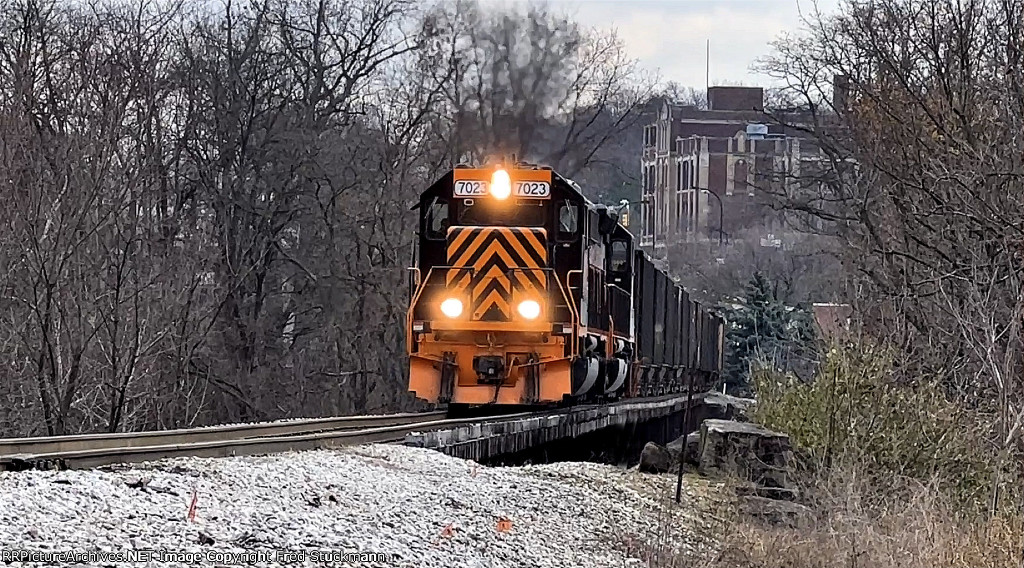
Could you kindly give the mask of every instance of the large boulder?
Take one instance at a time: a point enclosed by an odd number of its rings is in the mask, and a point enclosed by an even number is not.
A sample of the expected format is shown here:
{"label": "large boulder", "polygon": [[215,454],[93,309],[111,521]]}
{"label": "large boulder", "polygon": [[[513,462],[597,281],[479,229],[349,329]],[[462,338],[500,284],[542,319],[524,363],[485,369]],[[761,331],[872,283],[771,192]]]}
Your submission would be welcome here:
{"label": "large boulder", "polygon": [[683,454],[683,462],[693,466],[697,466],[699,462],[699,452],[700,432],[698,431],[680,437],[665,446],[671,455],[674,463],[678,463],[680,459],[680,453]]}
{"label": "large boulder", "polygon": [[674,462],[671,454],[665,447],[652,442],[647,442],[642,450],[638,469],[642,472],[653,473],[661,473],[674,470],[675,466],[678,462],[678,458]]}
{"label": "large boulder", "polygon": [[699,454],[701,434],[700,430],[687,435],[684,448],[684,461],[696,467],[699,465]]}
{"label": "large boulder", "polygon": [[788,435],[776,432],[751,423],[722,420],[705,420],[702,424],[700,433],[699,470],[701,474],[716,477],[736,477],[765,488],[783,490],[771,492],[773,496],[793,495],[789,471],[792,460],[792,449]]}
{"label": "large boulder", "polygon": [[639,471],[660,473],[665,472],[678,472],[681,454],[685,465],[695,467],[699,464],[698,453],[700,437],[700,432],[695,432],[682,436],[663,446],[649,441],[643,448],[640,459]]}
{"label": "large boulder", "polygon": [[704,395],[703,402],[703,419],[732,420],[742,422],[750,422],[749,414],[756,401],[753,399],[742,398],[715,392],[710,392]]}

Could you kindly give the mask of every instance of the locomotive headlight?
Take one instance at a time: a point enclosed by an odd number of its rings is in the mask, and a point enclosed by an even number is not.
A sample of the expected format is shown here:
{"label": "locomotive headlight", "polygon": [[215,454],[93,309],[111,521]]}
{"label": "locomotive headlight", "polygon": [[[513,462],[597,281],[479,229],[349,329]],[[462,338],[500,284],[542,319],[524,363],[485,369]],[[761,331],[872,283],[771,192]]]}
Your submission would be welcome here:
{"label": "locomotive headlight", "polygon": [[533,300],[525,300],[519,304],[517,309],[520,315],[526,319],[533,320],[540,316],[541,308],[539,303]]}
{"label": "locomotive headlight", "polygon": [[441,303],[440,307],[443,314],[450,318],[457,318],[462,314],[463,308],[462,302],[456,298],[448,298]]}
{"label": "locomotive headlight", "polygon": [[498,169],[493,173],[490,185],[490,191],[493,197],[500,200],[507,199],[511,194],[511,182],[509,174],[504,169]]}

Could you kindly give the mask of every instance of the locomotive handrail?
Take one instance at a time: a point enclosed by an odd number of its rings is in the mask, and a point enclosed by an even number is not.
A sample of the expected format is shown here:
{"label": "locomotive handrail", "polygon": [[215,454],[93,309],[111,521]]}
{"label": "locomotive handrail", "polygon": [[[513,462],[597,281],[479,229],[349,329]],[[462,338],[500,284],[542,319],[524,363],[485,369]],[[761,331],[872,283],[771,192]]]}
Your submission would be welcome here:
{"label": "locomotive handrail", "polygon": [[570,312],[570,323],[573,328],[573,332],[570,336],[570,353],[576,353],[576,343],[577,335],[576,331],[578,323],[578,316],[570,298],[558,278],[554,268],[548,267],[509,267],[506,272],[506,278],[510,278],[510,275],[515,271],[541,271],[547,273],[553,273],[554,278]]}
{"label": "locomotive handrail", "polygon": [[[568,308],[570,312],[571,322],[573,329],[570,335],[570,356],[575,356],[578,352],[578,336],[579,316],[573,304],[572,299],[567,292],[558,278],[556,272],[554,279],[558,285]],[[568,283],[568,273],[567,275],[567,285]]]}
{"label": "locomotive handrail", "polygon": [[[428,271],[427,276],[421,281],[417,282],[416,290],[411,301],[407,312],[406,333],[407,352],[411,357],[414,340],[413,342],[412,324],[414,317],[414,311],[426,282],[433,271],[433,266]],[[418,268],[414,268],[418,277],[420,273]]]}
{"label": "locomotive handrail", "polygon": [[[414,310],[418,303],[427,282],[430,282],[430,277],[435,269],[444,269],[469,270],[473,273],[476,273],[476,268],[472,266],[454,267],[456,266],[432,266],[428,271],[425,277],[418,283],[415,295],[410,303],[407,313],[407,320],[406,324],[407,334],[406,340],[407,346],[407,353],[412,354],[413,340],[413,335],[411,332],[412,324],[414,320]],[[420,271],[418,268],[413,268],[418,275]]]}
{"label": "locomotive handrail", "polygon": [[[506,271],[506,279],[512,273],[516,271],[541,271],[547,273],[552,273],[556,282],[569,310],[574,321],[578,318],[577,314],[571,300],[562,284],[558,278],[554,268],[548,267],[509,267]],[[573,321],[571,323],[575,324],[577,322]]]}
{"label": "locomotive handrail", "polygon": [[[572,269],[567,271],[566,278],[566,288],[571,290],[572,288],[570,281],[570,277],[575,273],[579,273],[582,277],[584,270],[583,269]],[[582,282],[580,287],[582,290]]]}
{"label": "locomotive handrail", "polygon": [[409,295],[410,306],[414,305],[413,304],[413,298],[420,285],[420,277],[421,275],[419,267],[412,266],[406,268],[413,273],[413,284],[410,288],[410,297]]}
{"label": "locomotive handrail", "polygon": [[613,283],[606,283],[604,287],[611,292],[608,296],[608,313],[613,320],[621,315],[621,319],[626,319],[626,323],[627,329],[619,331],[626,337],[633,339],[632,329],[630,329],[630,323],[628,314],[617,314],[615,309],[615,296],[612,294],[616,291],[621,294],[623,299],[629,299],[632,295],[623,288]]}
{"label": "locomotive handrail", "polygon": [[[567,271],[566,276],[565,289],[562,290],[563,294],[569,298],[567,302],[571,313],[576,321],[575,325],[581,325],[578,323],[581,319],[580,314],[576,311],[576,307],[571,296],[565,291],[567,290],[571,291],[572,287],[570,281],[571,276],[575,273],[581,274],[581,278],[584,273],[584,269],[571,269]],[[574,340],[570,353],[574,356],[578,355],[578,347],[576,339],[576,330],[574,330]],[[556,275],[556,281],[558,281],[560,289],[562,286]],[[580,289],[582,294],[582,281],[581,283]]]}
{"label": "locomotive handrail", "polygon": [[605,284],[606,288],[616,289],[627,296],[630,296],[630,293],[623,288],[613,283],[607,283]]}
{"label": "locomotive handrail", "polygon": [[[414,341],[411,330],[414,319],[414,312],[422,294],[435,269],[444,270],[468,270],[475,274],[478,270],[473,266],[432,266],[424,277],[417,284],[416,291],[408,309],[406,327],[408,331],[406,339],[407,351],[411,356]],[[532,270],[554,273],[554,279],[569,310],[573,332],[570,336],[570,353],[576,353],[577,345],[576,331],[578,326],[579,317],[571,298],[552,267],[510,267],[506,273],[506,277],[514,271],[519,270],[525,271]],[[418,268],[411,267],[419,276],[420,272]],[[575,271],[571,269],[567,275],[567,283],[569,274]],[[582,274],[583,270],[574,270]]]}

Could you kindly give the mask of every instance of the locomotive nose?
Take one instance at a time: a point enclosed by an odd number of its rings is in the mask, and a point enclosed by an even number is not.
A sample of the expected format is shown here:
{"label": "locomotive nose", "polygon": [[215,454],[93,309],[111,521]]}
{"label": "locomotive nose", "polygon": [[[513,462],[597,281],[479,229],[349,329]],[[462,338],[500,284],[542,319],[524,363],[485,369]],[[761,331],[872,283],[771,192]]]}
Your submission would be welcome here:
{"label": "locomotive nose", "polygon": [[466,316],[469,321],[499,322],[540,321],[547,319],[545,312],[548,308],[549,274],[546,231],[542,228],[493,226],[487,227],[462,226],[449,228],[447,250],[448,264],[445,293],[450,297],[466,299]]}

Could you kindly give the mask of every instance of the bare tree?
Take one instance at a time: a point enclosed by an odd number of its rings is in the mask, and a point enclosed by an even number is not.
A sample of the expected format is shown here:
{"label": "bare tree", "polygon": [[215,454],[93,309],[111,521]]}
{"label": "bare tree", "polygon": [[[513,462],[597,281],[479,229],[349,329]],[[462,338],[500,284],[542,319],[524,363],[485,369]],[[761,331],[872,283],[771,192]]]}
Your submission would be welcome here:
{"label": "bare tree", "polygon": [[416,217],[409,209],[423,189],[462,156],[498,148],[553,163],[572,175],[617,155],[601,153],[623,140],[645,88],[613,35],[591,34],[538,6],[494,16],[467,2],[449,13],[406,0],[228,0],[221,4],[153,4],[140,0],[81,6],[46,0],[18,0],[0,7],[0,187],[11,206],[0,212],[0,395],[11,402],[0,410],[0,428],[6,433],[53,433],[169,427],[283,416],[332,414],[411,407],[403,359],[406,270],[415,237]]}
{"label": "bare tree", "polygon": [[775,196],[782,207],[824,220],[829,231],[843,239],[847,253],[845,261],[857,275],[863,302],[879,333],[885,331],[911,357],[903,368],[907,377],[934,376],[965,404],[991,410],[997,418],[993,445],[1004,459],[1022,448],[1020,398],[1024,368],[1020,356],[1022,205],[1021,123],[1023,112],[1020,23],[1024,9],[1019,3],[883,0],[869,3],[846,2],[836,17],[813,16],[804,35],[783,39],[764,68],[787,82],[786,96],[818,117],[810,131],[820,146],[827,166],[813,175],[806,174]]}
{"label": "bare tree", "polygon": [[451,55],[454,67],[453,80],[448,83],[446,121],[451,158],[475,162],[510,154],[550,165],[565,175],[574,176],[589,166],[601,148],[634,126],[641,105],[649,98],[653,85],[626,55],[621,41],[613,33],[585,29],[541,4],[529,4],[525,8],[491,11],[472,1],[460,0],[452,9],[440,9],[431,16],[431,27],[437,32],[432,49]]}

